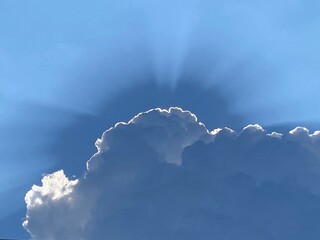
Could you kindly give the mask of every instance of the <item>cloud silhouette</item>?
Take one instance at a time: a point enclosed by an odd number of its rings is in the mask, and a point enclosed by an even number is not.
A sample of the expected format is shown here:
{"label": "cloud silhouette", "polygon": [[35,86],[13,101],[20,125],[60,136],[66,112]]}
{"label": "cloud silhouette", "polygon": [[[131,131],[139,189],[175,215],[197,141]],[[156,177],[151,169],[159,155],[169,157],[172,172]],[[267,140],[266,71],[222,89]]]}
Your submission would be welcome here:
{"label": "cloud silhouette", "polygon": [[139,114],[126,123],[119,123],[103,133],[102,137],[96,141],[97,151],[87,163],[87,169],[82,178],[77,179],[67,178],[62,170],[42,177],[42,186],[35,186],[26,194],[27,214],[23,225],[34,239],[203,239],[223,239],[227,240],[244,239],[318,239],[320,232],[318,225],[320,218],[320,184],[319,131],[312,134],[305,128],[298,127],[286,134],[269,133],[257,124],[245,127],[239,134],[228,128],[209,130],[191,112],[177,108],[155,109]]}

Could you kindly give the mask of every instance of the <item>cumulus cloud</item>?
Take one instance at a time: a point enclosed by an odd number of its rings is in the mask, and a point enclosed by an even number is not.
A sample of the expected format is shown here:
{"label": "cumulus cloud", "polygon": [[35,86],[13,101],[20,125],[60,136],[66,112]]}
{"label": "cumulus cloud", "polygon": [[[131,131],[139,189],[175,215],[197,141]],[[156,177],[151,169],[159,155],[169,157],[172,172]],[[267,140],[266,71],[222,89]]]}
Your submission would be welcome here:
{"label": "cumulus cloud", "polygon": [[[87,208],[89,205],[80,193],[74,195],[74,191],[78,184],[79,180],[69,180],[64,174],[63,170],[61,170],[43,177],[42,182],[42,186],[38,186],[34,185],[30,191],[26,194],[25,199],[28,211],[27,219],[23,222],[23,226],[37,239],[81,239],[81,232],[90,217],[86,214],[90,213]],[[34,230],[37,234],[32,234]]]}
{"label": "cumulus cloud", "polygon": [[127,123],[119,123],[105,132],[96,144],[98,150],[87,163],[87,170],[81,178],[73,180],[67,178],[62,170],[42,178],[42,186],[35,186],[26,194],[27,214],[23,225],[30,233],[33,239],[116,239],[120,240],[167,239],[215,239],[219,240],[266,239],[318,239],[320,232],[318,224],[320,220],[320,178],[319,131],[312,134],[306,129],[299,127],[286,134],[268,133],[258,124],[246,126],[239,134],[228,128],[221,128],[210,131],[191,113],[175,107],[167,110],[155,109],[139,114]]}

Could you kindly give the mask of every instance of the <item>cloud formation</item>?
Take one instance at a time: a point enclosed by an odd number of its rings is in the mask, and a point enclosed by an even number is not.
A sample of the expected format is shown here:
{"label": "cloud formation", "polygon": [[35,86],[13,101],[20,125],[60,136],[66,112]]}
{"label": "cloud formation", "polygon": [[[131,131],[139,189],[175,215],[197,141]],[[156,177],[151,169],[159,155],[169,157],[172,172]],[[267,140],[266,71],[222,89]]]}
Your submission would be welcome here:
{"label": "cloud formation", "polygon": [[239,134],[227,127],[210,131],[191,113],[175,107],[167,110],[157,109],[138,114],[127,123],[119,123],[105,132],[96,144],[98,150],[87,163],[87,170],[80,179],[68,179],[62,170],[43,177],[41,186],[34,186],[26,195],[27,215],[23,225],[30,233],[33,239],[117,239],[121,240],[166,239],[215,239],[219,240],[266,239],[318,239],[320,232],[318,224],[320,220],[320,159],[319,155],[320,139],[320,131],[310,134],[306,128],[298,127],[286,134],[268,133],[259,125],[248,125]]}

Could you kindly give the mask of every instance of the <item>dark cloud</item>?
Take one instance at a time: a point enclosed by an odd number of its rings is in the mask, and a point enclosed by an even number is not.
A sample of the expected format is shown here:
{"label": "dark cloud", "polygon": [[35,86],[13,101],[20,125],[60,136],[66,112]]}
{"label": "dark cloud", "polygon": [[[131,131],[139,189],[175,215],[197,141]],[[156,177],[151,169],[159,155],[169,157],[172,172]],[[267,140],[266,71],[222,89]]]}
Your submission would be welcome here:
{"label": "dark cloud", "polygon": [[76,179],[68,179],[62,170],[46,176],[42,180],[42,186],[33,186],[26,196],[27,214],[24,226],[35,239],[199,239],[269,239],[318,239],[320,231],[316,224],[320,221],[319,187],[320,182],[319,133],[310,134],[307,129],[299,127],[286,134],[269,133],[258,125],[249,125],[238,134],[229,128],[209,130],[191,113],[175,107],[168,110],[158,109],[139,114],[127,123],[119,123],[105,132],[96,144],[98,150],[87,163],[87,169],[83,177]]}

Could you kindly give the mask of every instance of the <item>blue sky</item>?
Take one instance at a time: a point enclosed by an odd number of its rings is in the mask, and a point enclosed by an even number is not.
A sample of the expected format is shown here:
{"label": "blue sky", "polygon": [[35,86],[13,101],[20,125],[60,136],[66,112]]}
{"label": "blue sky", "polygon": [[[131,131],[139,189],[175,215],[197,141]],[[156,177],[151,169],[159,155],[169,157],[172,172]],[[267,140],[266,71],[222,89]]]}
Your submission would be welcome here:
{"label": "blue sky", "polygon": [[320,31],[319,2],[314,0],[274,1],[263,2],[230,0],[226,1],[189,0],[185,1],[93,1],[89,2],[56,1],[52,2],[34,1],[12,1],[2,0],[0,4],[0,148],[1,155],[0,182],[0,198],[3,203],[0,209],[0,237],[28,238],[21,226],[22,219],[25,215],[24,195],[33,184],[40,184],[41,174],[64,169],[68,176],[83,174],[85,163],[96,150],[93,142],[107,129],[119,121],[127,121],[140,112],[157,107],[179,106],[194,113],[211,129],[229,126],[239,131],[248,124],[257,122],[267,129],[287,131],[298,125],[304,125],[313,131],[319,128],[320,112],[318,107],[319,93]]}

